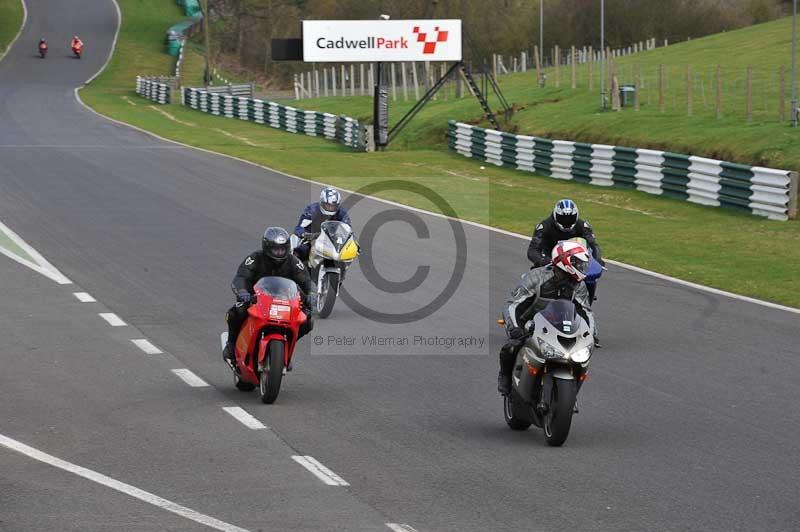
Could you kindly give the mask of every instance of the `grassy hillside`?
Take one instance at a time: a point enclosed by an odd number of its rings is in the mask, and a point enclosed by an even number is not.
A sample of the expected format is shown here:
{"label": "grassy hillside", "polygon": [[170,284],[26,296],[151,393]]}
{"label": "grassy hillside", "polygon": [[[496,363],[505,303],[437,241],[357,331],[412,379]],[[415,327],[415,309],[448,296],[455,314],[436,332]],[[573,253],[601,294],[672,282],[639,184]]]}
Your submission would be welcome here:
{"label": "grassy hillside", "polygon": [[2,56],[8,46],[19,30],[23,19],[23,8],[20,0],[0,0],[0,56]]}
{"label": "grassy hillside", "polygon": [[[800,307],[800,276],[796,276],[800,255],[800,233],[797,222],[780,223],[719,209],[712,209],[633,191],[613,190],[546,178],[491,166],[483,170],[475,162],[447,151],[442,138],[447,118],[477,118],[481,110],[471,99],[434,101],[386,153],[362,154],[318,138],[290,134],[242,121],[211,116],[176,105],[158,106],[136,96],[133,89],[136,73],[167,74],[175,60],[162,53],[163,29],[182,18],[176,7],[161,0],[120,0],[124,20],[117,51],[108,70],[80,93],[83,100],[100,112],[184,143],[251,160],[296,175],[355,189],[387,177],[398,177],[432,187],[450,203],[461,217],[527,234],[536,222],[551,212],[553,203],[561,197],[573,197],[594,226],[609,257],[703,284]],[[319,110],[369,116],[370,103],[367,98],[330,98],[306,103]],[[432,208],[423,199],[402,191],[387,191],[379,196],[423,208]],[[519,94],[536,93],[527,77],[520,75],[506,78]],[[775,242],[782,242],[780,261],[765,261]],[[196,58],[187,60],[188,76],[196,77],[201,64]],[[410,104],[397,102],[390,111],[396,120]]]}
{"label": "grassy hillside", "polygon": [[[634,83],[634,66],[638,64],[644,84],[640,89],[641,110],[625,109],[620,112],[599,112],[599,74],[597,65],[593,67],[593,91],[588,89],[589,67],[581,64],[577,70],[577,89],[571,89],[571,71],[561,67],[561,88],[555,88],[555,71],[547,69],[547,88],[538,88],[535,71],[499,76],[499,82],[507,100],[525,108],[515,114],[511,126],[520,132],[554,138],[662,149],[748,163],[800,170],[800,130],[778,122],[779,67],[785,66],[786,105],[788,121],[789,94],[791,18],[784,18],[773,22],[694,40],[618,59],[617,71],[620,83]],[[399,139],[400,144],[409,147],[425,146],[433,142],[441,143],[448,119],[477,120],[481,112],[471,97],[455,103],[451,99],[432,102]],[[292,105],[366,117],[371,117],[371,99],[367,97],[333,97],[299,101]],[[745,121],[745,79],[747,66],[753,67],[753,121]],[[715,119],[715,70],[718,63],[722,70],[723,118]],[[658,64],[665,64],[665,113],[660,113],[658,107]],[[687,116],[687,64],[692,68],[693,116]],[[391,102],[391,116],[398,120],[411,103]]]}

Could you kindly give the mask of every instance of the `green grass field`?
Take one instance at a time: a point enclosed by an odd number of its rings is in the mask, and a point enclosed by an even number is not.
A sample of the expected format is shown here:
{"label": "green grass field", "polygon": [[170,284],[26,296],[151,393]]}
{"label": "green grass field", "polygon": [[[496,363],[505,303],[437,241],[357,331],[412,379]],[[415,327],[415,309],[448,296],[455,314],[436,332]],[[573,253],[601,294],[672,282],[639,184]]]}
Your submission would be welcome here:
{"label": "green grass field", "polygon": [[[158,106],[134,95],[135,74],[167,74],[172,68],[174,59],[162,53],[163,29],[182,18],[179,10],[158,0],[120,0],[124,20],[117,51],[108,70],[80,93],[83,100],[101,113],[187,144],[247,159],[295,175],[354,189],[387,177],[397,177],[427,185],[447,199],[462,218],[528,234],[535,223],[549,213],[555,200],[567,196],[577,200],[584,216],[592,222],[608,257],[698,283],[800,307],[800,230],[797,222],[774,222],[726,210],[706,208],[633,191],[610,190],[493,167],[482,170],[476,162],[447,151],[443,137],[448,118],[477,119],[481,109],[471,100],[438,99],[413,122],[390,151],[370,154],[357,153],[327,140],[281,132],[264,126],[208,115],[176,105]],[[369,115],[369,98],[332,98],[301,102],[305,107],[363,117]],[[402,191],[388,191],[378,195],[417,207],[430,208],[426,201]],[[195,78],[203,62],[188,56],[184,75]],[[508,77],[521,91],[531,84],[518,75]],[[411,103],[391,104],[394,119]],[[781,259],[765,261],[764,255],[774,256],[775,244],[780,245]],[[525,110],[516,117],[522,121]]]}
{"label": "green grass field", "polygon": [[23,20],[23,8],[20,0],[0,0],[0,56],[2,56],[8,46],[19,30]]}

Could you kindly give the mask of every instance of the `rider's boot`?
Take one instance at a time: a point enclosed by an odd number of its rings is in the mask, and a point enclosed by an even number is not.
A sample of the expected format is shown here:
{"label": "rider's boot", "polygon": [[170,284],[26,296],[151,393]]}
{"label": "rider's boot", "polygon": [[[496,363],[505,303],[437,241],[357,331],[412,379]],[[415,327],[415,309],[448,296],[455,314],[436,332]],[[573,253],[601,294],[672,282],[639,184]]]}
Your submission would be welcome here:
{"label": "rider's boot", "polygon": [[235,350],[233,342],[228,341],[225,346],[223,350],[223,360],[227,363],[233,368],[236,366],[235,361]]}
{"label": "rider's boot", "polygon": [[505,373],[501,369],[498,375],[497,386],[498,392],[502,395],[506,395],[510,394],[511,390],[511,372]]}

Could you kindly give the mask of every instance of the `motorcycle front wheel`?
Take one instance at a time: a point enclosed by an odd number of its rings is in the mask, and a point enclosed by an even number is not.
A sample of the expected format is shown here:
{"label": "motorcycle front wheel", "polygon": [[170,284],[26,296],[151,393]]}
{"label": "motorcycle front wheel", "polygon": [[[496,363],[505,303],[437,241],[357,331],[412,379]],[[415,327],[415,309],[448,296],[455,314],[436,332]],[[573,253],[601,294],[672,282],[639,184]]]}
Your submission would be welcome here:
{"label": "motorcycle front wheel", "polygon": [[553,395],[550,402],[549,408],[544,420],[544,426],[545,438],[548,445],[553,446],[561,446],[566,440],[569,433],[577,392],[576,382],[573,380],[554,379],[552,391]]}
{"label": "motorcycle front wheel", "polygon": [[284,347],[283,342],[276,340],[271,340],[268,345],[268,361],[260,376],[260,389],[261,399],[263,403],[270,404],[274,403],[279,393],[282,379],[284,363]]}
{"label": "motorcycle front wheel", "polygon": [[338,273],[333,272],[325,274],[319,288],[317,311],[320,318],[326,318],[331,314],[336,301],[340,278]]}

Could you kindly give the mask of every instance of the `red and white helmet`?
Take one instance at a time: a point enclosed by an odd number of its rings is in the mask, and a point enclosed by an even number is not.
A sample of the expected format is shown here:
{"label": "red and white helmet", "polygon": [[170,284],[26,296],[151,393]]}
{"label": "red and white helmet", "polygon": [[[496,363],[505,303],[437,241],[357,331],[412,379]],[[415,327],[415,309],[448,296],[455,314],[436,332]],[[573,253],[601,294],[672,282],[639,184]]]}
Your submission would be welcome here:
{"label": "red and white helmet", "polygon": [[569,274],[576,282],[580,282],[585,279],[589,264],[590,258],[587,248],[583,245],[579,243],[571,241],[561,241],[552,250],[551,257],[554,268],[559,268]]}

